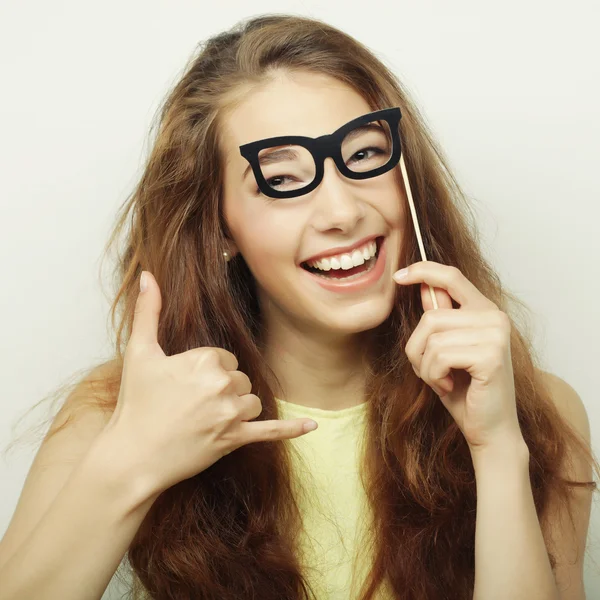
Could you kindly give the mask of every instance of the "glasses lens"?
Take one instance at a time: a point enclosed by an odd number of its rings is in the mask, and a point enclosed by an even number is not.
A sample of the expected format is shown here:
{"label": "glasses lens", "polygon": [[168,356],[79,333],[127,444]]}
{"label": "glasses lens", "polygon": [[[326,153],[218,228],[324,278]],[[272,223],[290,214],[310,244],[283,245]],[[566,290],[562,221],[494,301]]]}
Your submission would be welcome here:
{"label": "glasses lens", "polygon": [[356,127],[347,133],[342,143],[342,157],[349,170],[356,172],[368,172],[384,165],[389,161],[392,154],[392,138],[389,124],[386,120],[379,121],[375,120]]}
{"label": "glasses lens", "polygon": [[316,169],[314,160],[311,154],[306,148],[296,145],[273,147],[266,148],[260,151],[258,157],[262,173],[269,187],[278,191],[292,191],[306,187],[315,179]]}
{"label": "glasses lens", "polygon": [[[257,154],[262,174],[268,186],[272,189],[283,192],[299,190],[308,186],[314,181],[316,174],[316,166],[312,155],[305,147],[297,145],[288,145],[265,148]],[[362,173],[372,171],[388,163],[392,155],[393,145],[389,123],[384,120],[373,120],[356,127],[348,132],[343,139],[341,149],[342,157],[349,170]]]}

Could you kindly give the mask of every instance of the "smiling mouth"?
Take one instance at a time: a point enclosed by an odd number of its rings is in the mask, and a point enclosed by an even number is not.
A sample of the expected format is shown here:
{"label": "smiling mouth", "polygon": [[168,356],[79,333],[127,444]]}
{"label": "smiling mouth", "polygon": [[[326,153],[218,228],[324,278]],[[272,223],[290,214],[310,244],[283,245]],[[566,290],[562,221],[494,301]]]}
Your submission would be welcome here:
{"label": "smiling mouth", "polygon": [[315,267],[310,267],[304,262],[300,264],[300,267],[311,273],[329,279],[343,279],[369,271],[375,266],[384,237],[380,236],[375,239],[376,243],[376,251],[375,255],[367,260],[361,265],[355,266],[350,269],[331,269],[327,271],[322,270]]}

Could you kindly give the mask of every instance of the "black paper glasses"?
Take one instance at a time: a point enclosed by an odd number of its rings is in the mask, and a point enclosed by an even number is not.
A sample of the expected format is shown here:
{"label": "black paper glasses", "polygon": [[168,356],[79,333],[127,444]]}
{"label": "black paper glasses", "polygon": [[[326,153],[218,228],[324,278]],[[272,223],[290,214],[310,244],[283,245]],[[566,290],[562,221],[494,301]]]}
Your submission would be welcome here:
{"label": "black paper glasses", "polygon": [[315,138],[303,136],[281,136],[263,139],[240,146],[240,153],[250,163],[259,189],[267,196],[274,198],[291,198],[303,195],[315,189],[322,182],[325,158],[332,157],[340,173],[348,178],[358,180],[375,177],[392,169],[400,161],[401,149],[398,125],[402,115],[399,107],[391,107],[366,114],[350,121],[332,133]]}

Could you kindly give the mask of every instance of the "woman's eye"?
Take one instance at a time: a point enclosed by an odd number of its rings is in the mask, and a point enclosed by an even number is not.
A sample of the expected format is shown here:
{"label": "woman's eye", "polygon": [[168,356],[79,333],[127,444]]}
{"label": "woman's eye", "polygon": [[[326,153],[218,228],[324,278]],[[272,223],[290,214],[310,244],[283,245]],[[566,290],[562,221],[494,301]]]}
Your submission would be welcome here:
{"label": "woman's eye", "polygon": [[284,176],[275,176],[266,180],[268,186],[276,189],[277,185],[282,185],[281,183],[277,183],[277,181],[282,181],[286,179],[288,179]]}
{"label": "woman's eye", "polygon": [[[351,158],[350,160],[351,160],[355,157],[361,154],[365,154],[369,151],[373,151],[375,155],[380,155],[384,154],[384,151],[378,148],[374,147],[368,147],[370,148],[365,148],[356,152]],[[366,159],[359,159],[358,162],[359,162]],[[369,158],[371,157],[366,157]]]}
{"label": "woman's eye", "polygon": [[[274,176],[264,180],[271,189],[277,189],[277,188],[285,185],[285,182],[292,182],[291,178],[286,176]],[[256,193],[261,194],[262,192],[258,186],[256,188]]]}

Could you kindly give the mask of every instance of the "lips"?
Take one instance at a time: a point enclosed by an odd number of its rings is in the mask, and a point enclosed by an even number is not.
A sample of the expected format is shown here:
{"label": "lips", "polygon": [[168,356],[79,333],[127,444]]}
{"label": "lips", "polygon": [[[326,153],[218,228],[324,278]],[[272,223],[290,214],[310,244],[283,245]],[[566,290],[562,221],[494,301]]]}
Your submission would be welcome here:
{"label": "lips", "polygon": [[349,294],[366,292],[374,286],[381,286],[383,281],[382,277],[386,269],[387,260],[386,245],[386,237],[380,237],[378,245],[378,257],[374,267],[369,271],[353,279],[331,279],[312,273],[306,269],[302,269],[302,277],[307,277],[311,282],[328,291],[338,294]]}
{"label": "lips", "polygon": [[336,247],[314,255],[306,259],[300,263],[300,267],[306,268],[308,262],[313,261],[320,260],[320,259],[352,252],[354,250],[365,245],[367,243],[375,239],[379,248],[382,240],[384,236],[378,235],[372,235],[361,239],[353,245],[342,247]]}

